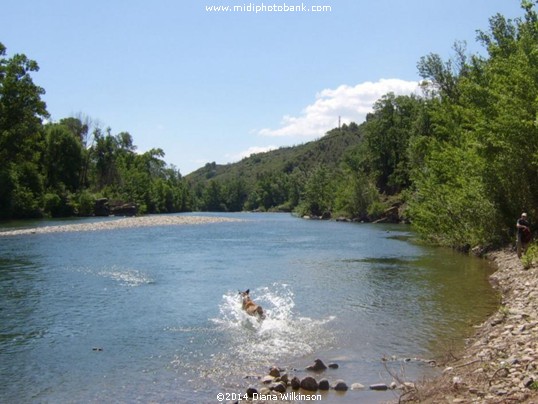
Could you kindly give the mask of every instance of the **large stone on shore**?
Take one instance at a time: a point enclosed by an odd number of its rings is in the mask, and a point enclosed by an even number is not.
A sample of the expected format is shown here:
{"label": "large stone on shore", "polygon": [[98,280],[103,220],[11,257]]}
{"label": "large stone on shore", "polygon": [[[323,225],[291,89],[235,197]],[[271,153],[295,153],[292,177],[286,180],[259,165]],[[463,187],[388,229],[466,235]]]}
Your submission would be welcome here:
{"label": "large stone on shore", "polygon": [[337,380],[334,385],[334,387],[333,387],[335,391],[347,391],[348,389],[348,385],[342,380]]}
{"label": "large stone on shore", "polygon": [[534,382],[534,379],[531,377],[525,377],[522,382],[523,386],[526,388],[530,388]]}
{"label": "large stone on shore", "polygon": [[300,385],[301,388],[308,391],[317,391],[318,389],[318,384],[316,380],[312,377],[311,376],[307,376],[301,380]]}
{"label": "large stone on shore", "polygon": [[314,362],[314,364],[307,367],[306,366],[306,370],[310,371],[314,371],[318,372],[327,369],[327,367],[323,362],[322,360],[318,359],[317,358]]}
{"label": "large stone on shore", "polygon": [[118,216],[136,216],[137,212],[137,208],[136,204],[132,203],[128,203],[117,206],[111,207],[110,211],[111,215]]}
{"label": "large stone on shore", "polygon": [[100,199],[95,200],[94,211],[95,216],[109,216],[110,214],[110,210],[109,203],[107,198],[100,198]]}

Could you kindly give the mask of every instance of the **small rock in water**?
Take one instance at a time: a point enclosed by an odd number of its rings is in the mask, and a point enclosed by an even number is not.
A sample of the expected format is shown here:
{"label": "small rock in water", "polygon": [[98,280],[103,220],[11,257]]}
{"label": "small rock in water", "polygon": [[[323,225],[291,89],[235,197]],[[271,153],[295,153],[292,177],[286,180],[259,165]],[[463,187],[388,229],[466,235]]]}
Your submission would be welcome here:
{"label": "small rock in water", "polygon": [[305,369],[311,371],[321,371],[327,369],[327,367],[323,362],[322,360],[318,359],[316,359],[314,365],[309,366]]}
{"label": "small rock in water", "polygon": [[292,388],[292,389],[296,390],[300,388],[301,383],[300,379],[296,376],[295,376],[291,379],[290,384]]}
{"label": "small rock in water", "polygon": [[330,384],[328,380],[326,379],[321,379],[319,382],[318,386],[319,390],[329,390],[330,388]]}
{"label": "small rock in water", "polygon": [[262,383],[264,384],[268,384],[272,383],[275,379],[276,378],[270,375],[265,375],[261,380]]}
{"label": "small rock in water", "polygon": [[385,384],[374,384],[369,386],[370,390],[380,391],[384,391],[388,390],[388,386]]}
{"label": "small rock in water", "polygon": [[329,368],[334,369],[338,369],[339,367],[340,366],[336,363],[332,363],[328,365]]}
{"label": "small rock in water", "polygon": [[266,395],[264,396],[271,394],[271,390],[267,387],[262,387],[259,392],[260,395]]}
{"label": "small rock in water", "polygon": [[283,373],[283,375],[282,373],[279,379],[287,385],[289,382],[289,377],[287,373]]}
{"label": "small rock in water", "polygon": [[273,378],[280,377],[280,370],[276,367],[272,367],[269,372],[269,375],[275,377]]}
{"label": "small rock in water", "polygon": [[258,390],[257,389],[253,387],[249,387],[246,391],[247,396],[251,398],[258,394]]}
{"label": "small rock in water", "polygon": [[300,385],[301,388],[308,391],[316,391],[318,388],[318,384],[316,380],[312,377],[308,376],[301,380]]}
{"label": "small rock in water", "polygon": [[285,393],[287,388],[286,384],[283,382],[279,382],[272,386],[272,390],[281,393]]}
{"label": "small rock in water", "polygon": [[353,383],[351,386],[351,390],[361,390],[365,389],[365,386],[360,383]]}
{"label": "small rock in water", "polygon": [[334,390],[339,391],[347,391],[348,389],[348,385],[342,380],[338,380],[335,382],[334,389]]}

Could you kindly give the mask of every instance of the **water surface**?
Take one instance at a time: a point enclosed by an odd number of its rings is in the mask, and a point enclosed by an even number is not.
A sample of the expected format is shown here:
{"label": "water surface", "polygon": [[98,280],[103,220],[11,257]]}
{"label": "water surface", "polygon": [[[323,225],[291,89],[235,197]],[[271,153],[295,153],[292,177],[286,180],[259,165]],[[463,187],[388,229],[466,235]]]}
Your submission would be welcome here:
{"label": "water surface", "polygon": [[[441,249],[430,248],[409,242],[413,235],[407,226],[359,224],[301,220],[284,214],[234,214],[241,222],[31,235],[0,238],[0,380],[0,399],[4,402],[154,402],[215,403],[218,392],[243,392],[248,385],[258,383],[251,376],[261,375],[272,365],[297,369],[300,376],[307,373],[301,370],[316,358],[340,364],[340,368],[326,372],[323,377],[367,384],[392,381],[381,359],[395,357],[388,365],[407,378],[416,380],[432,370],[422,362],[404,362],[403,358],[434,358],[447,349],[459,349],[463,338],[496,307],[497,300],[486,279],[491,272],[487,262]],[[349,391],[341,396],[332,391],[323,395],[325,403],[382,402],[397,397],[392,393]],[[268,318],[260,323],[242,313],[237,291],[250,288],[252,298],[264,307]],[[67,223],[77,223],[96,219],[76,219]],[[8,226],[21,227],[21,221]]]}

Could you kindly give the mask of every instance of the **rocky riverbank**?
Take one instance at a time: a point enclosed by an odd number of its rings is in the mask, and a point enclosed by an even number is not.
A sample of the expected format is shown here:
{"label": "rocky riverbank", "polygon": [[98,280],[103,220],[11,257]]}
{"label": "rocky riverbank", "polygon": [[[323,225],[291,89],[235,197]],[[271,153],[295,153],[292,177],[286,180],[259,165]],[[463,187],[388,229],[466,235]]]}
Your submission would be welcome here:
{"label": "rocky riverbank", "polygon": [[183,216],[161,215],[148,216],[122,218],[84,223],[80,223],[52,226],[46,226],[0,231],[0,237],[10,236],[67,232],[97,231],[118,229],[156,226],[193,225],[215,223],[224,222],[241,221],[241,219],[237,219],[221,217],[203,216]]}
{"label": "rocky riverbank", "polygon": [[416,389],[405,397],[406,401],[436,403],[538,403],[538,268],[534,267],[525,270],[514,252],[507,250],[491,253],[487,256],[497,265],[497,270],[490,278],[493,285],[500,293],[501,302],[499,310],[477,328],[476,334],[467,341],[467,346],[459,359],[445,365],[442,377],[417,385]]}

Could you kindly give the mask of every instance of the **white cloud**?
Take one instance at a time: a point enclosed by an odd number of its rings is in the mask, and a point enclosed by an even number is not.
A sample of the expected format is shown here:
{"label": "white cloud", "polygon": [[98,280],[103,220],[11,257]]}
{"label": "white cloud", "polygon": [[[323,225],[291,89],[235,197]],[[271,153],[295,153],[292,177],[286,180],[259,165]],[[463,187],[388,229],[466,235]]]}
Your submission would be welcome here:
{"label": "white cloud", "polygon": [[230,158],[233,161],[241,160],[242,159],[248,157],[253,154],[262,153],[277,149],[279,147],[272,145],[268,146],[254,146],[250,147],[246,150],[234,155],[227,155],[226,157]]}
{"label": "white cloud", "polygon": [[395,79],[381,79],[376,82],[365,82],[354,86],[342,85],[335,89],[325,89],[316,95],[316,101],[304,108],[300,116],[293,116],[287,115],[283,117],[280,128],[276,129],[264,128],[257,133],[262,136],[289,137],[305,137],[314,138],[322,136],[329,130],[338,126],[338,120],[341,116],[341,123],[353,122],[360,123],[364,121],[367,113],[371,112],[373,104],[384,95],[390,92],[400,95],[406,95],[419,92],[418,82]]}

